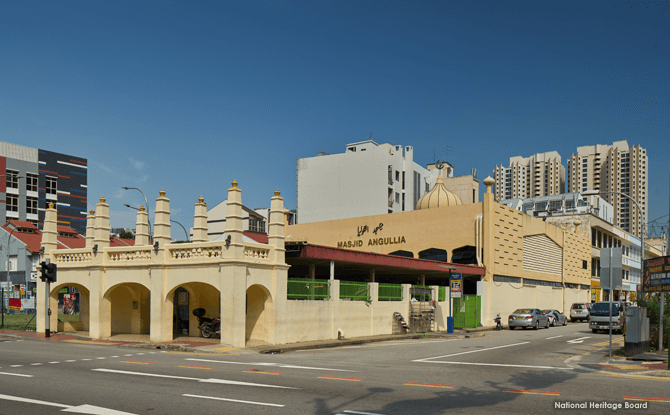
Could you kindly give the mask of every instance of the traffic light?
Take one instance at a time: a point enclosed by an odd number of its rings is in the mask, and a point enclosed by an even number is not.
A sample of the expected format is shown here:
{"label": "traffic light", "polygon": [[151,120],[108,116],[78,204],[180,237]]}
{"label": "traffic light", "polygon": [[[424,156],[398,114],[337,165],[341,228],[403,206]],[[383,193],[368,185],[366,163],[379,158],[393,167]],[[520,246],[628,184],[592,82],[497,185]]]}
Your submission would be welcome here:
{"label": "traffic light", "polygon": [[57,276],[57,266],[56,264],[41,262],[41,274],[40,279],[44,282],[56,282]]}

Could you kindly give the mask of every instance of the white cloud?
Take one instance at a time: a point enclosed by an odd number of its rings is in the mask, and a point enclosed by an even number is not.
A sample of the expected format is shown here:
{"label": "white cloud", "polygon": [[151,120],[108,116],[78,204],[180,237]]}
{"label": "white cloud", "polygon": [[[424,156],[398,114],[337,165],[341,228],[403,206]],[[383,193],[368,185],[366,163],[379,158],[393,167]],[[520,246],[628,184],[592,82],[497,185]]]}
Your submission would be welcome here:
{"label": "white cloud", "polygon": [[134,167],[139,170],[142,169],[145,163],[145,162],[133,159],[134,158],[128,157],[129,160]]}
{"label": "white cloud", "polygon": [[145,175],[140,178],[141,179],[136,179],[136,182],[139,183],[146,182],[149,176],[147,175]]}
{"label": "white cloud", "polygon": [[110,174],[112,174],[113,173],[112,169],[102,164],[98,163],[98,166],[104,171]]}
{"label": "white cloud", "polygon": [[112,197],[117,198],[122,198],[124,196],[125,192],[125,190],[123,189],[119,189],[115,195]]}

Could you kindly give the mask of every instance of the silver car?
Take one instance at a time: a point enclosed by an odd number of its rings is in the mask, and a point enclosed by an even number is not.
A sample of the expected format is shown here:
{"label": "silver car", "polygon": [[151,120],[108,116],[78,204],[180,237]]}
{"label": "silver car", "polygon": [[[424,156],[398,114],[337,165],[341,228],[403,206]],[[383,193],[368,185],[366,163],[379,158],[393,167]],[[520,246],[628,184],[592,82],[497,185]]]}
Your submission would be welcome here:
{"label": "silver car", "polygon": [[541,326],[549,329],[550,323],[549,318],[539,309],[525,308],[527,309],[518,309],[508,316],[508,325],[511,331],[512,330],[517,327],[531,327],[537,330]]}
{"label": "silver car", "polygon": [[575,303],[571,305],[570,314],[570,319],[572,322],[579,321],[588,321],[589,314],[590,310],[591,303]]}
{"label": "silver car", "polygon": [[558,325],[562,325],[566,327],[568,318],[564,314],[559,311],[555,309],[547,309],[541,311],[550,318],[550,326],[554,327],[554,326]]}

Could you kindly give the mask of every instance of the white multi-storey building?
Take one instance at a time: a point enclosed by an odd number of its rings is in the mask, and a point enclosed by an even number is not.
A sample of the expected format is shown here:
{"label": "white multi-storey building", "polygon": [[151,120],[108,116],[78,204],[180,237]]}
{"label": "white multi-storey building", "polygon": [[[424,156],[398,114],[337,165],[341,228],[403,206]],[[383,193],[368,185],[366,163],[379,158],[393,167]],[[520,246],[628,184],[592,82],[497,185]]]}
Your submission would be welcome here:
{"label": "white multi-storey building", "polygon": [[[344,153],[334,154],[318,153],[316,157],[297,158],[297,222],[304,223],[340,219],[414,210],[419,198],[427,192],[435,182],[440,170],[425,168],[413,161],[413,147],[387,144],[378,144],[371,139],[360,142],[348,144]],[[453,167],[445,162],[442,174],[443,180],[453,178]],[[478,198],[478,191],[476,196],[469,194],[465,202],[470,202],[470,197]],[[448,182],[444,184],[449,188]]]}
{"label": "white multi-storey building", "polygon": [[[578,147],[577,152],[571,155],[568,162],[568,191],[577,192],[588,190],[595,190],[602,191],[602,197],[614,206],[614,224],[631,234],[640,237],[640,230],[647,221],[647,210],[648,194],[647,190],[648,164],[646,156],[646,150],[639,145],[630,147],[625,140],[615,142],[611,145],[597,145]],[[640,205],[641,213],[629,199],[618,194],[608,192],[616,192],[628,195]]]}
{"label": "white multi-storey building", "polygon": [[526,158],[519,156],[511,157],[509,161],[509,167],[504,167],[500,165],[495,166],[493,176],[495,181],[494,192],[497,199],[505,199],[535,197],[559,194],[565,192],[565,168],[561,162],[561,156],[555,151],[538,153]]}

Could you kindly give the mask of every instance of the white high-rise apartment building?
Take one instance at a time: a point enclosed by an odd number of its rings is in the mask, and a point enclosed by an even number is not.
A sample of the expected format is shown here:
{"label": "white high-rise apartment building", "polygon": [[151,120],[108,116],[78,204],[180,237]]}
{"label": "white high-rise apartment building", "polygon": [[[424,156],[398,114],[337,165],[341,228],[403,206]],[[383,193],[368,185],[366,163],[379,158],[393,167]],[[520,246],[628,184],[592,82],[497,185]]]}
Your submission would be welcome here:
{"label": "white high-rise apartment building", "polygon": [[502,165],[495,166],[493,177],[495,181],[494,189],[495,197],[499,200],[516,198],[520,199],[559,194],[565,192],[565,168],[561,161],[561,156],[555,151],[538,153],[526,158],[519,156],[511,157],[507,168]]}
{"label": "white high-rise apartment building", "polygon": [[[568,192],[579,192],[587,190],[597,190],[602,191],[601,197],[614,206],[614,224],[631,234],[640,237],[642,228],[647,221],[647,213],[648,195],[647,188],[648,166],[646,155],[646,150],[639,145],[629,147],[627,141],[615,141],[612,145],[597,145],[578,147],[577,152],[571,155],[568,162]],[[606,192],[619,192],[629,196],[639,204],[642,211],[638,212],[636,205],[627,198],[615,193]]]}
{"label": "white high-rise apartment building", "polygon": [[[413,161],[413,147],[387,144],[378,144],[371,139],[362,142],[347,144],[345,153],[335,154],[318,153],[316,157],[297,158],[297,222],[304,223],[340,219],[414,210],[419,198],[428,191],[437,178],[439,170],[428,170]],[[453,167],[445,162],[442,177],[453,177]]]}

